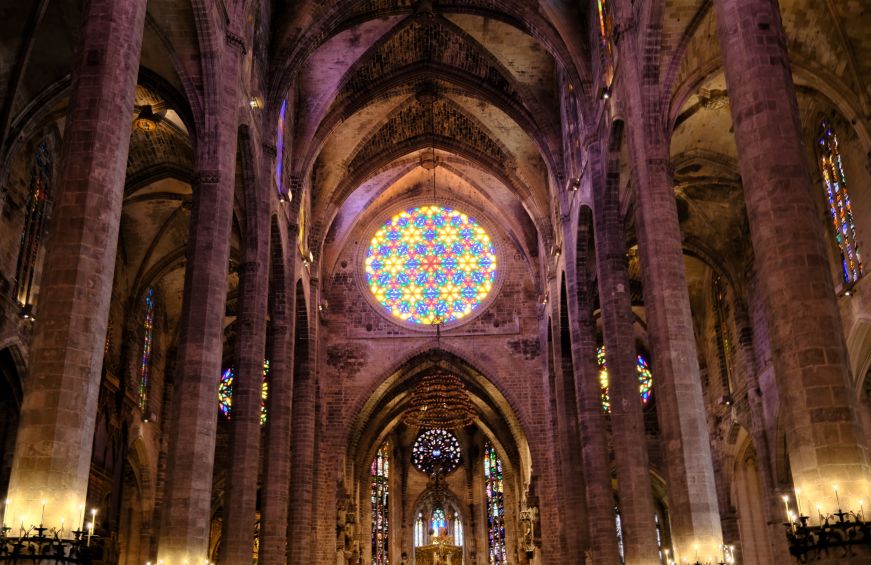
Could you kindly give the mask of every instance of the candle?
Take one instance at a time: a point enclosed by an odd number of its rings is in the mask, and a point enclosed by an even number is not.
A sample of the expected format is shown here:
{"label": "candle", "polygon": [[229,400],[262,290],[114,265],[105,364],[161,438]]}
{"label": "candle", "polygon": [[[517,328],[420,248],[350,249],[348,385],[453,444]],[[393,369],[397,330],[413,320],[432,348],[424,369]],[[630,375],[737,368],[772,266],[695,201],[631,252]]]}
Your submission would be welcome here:
{"label": "candle", "polygon": [[840,512],[841,508],[839,498],[838,489],[837,485],[833,485],[834,494],[836,499],[838,511]]}
{"label": "candle", "polygon": [[790,511],[788,502],[789,498],[788,495],[784,495],[783,494],[782,499],[784,503],[787,520],[791,522],[790,517]]}
{"label": "candle", "polygon": [[65,520],[66,519],[62,518],[60,520],[60,526],[59,533],[62,535],[64,528],[64,524]]}
{"label": "candle", "polygon": [[864,515],[863,500],[860,499],[858,502],[859,507],[860,511],[860,519],[864,520]]}
{"label": "candle", "polygon": [[42,501],[42,508],[40,522],[40,528],[43,527],[45,510],[46,505],[46,501],[44,498]]}
{"label": "candle", "polygon": [[91,545],[90,544],[91,538],[93,531],[93,522],[92,522],[88,524],[87,532],[87,546]]}
{"label": "candle", "polygon": [[802,515],[801,507],[800,502],[800,489],[796,487],[795,491],[796,499],[796,503],[798,512],[798,516],[801,517]]}

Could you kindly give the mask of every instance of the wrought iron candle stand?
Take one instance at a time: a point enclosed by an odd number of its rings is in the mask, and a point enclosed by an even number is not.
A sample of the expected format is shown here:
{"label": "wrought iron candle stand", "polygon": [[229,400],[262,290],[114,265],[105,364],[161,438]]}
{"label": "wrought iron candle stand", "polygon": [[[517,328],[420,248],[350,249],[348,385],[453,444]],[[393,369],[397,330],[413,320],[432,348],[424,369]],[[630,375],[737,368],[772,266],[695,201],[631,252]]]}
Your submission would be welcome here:
{"label": "wrought iron candle stand", "polygon": [[101,563],[102,549],[99,537],[82,530],[72,530],[73,539],[61,538],[62,530],[40,526],[25,530],[21,529],[18,536],[10,536],[11,528],[7,527],[0,528],[0,563],[19,564],[38,564],[42,565],[57,564],[94,565]]}
{"label": "wrought iron candle stand", "polygon": [[[857,513],[840,509],[831,515],[819,515],[819,525],[809,525],[809,516],[799,516],[797,522],[793,520],[784,523],[790,553],[801,563],[806,563],[810,559],[818,560],[824,558],[844,558],[857,557],[856,549],[864,548],[871,553],[871,522],[866,521],[863,510]],[[830,551],[839,551],[838,555],[830,555]]]}

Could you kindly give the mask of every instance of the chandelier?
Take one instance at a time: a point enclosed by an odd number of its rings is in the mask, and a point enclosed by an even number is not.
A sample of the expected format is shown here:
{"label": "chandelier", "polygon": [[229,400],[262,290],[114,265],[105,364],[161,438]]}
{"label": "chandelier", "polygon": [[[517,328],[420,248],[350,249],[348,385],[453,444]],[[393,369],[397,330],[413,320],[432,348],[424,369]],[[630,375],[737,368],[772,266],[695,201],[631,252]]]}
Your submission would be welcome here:
{"label": "chandelier", "polygon": [[421,378],[411,396],[410,405],[403,416],[403,422],[410,426],[422,428],[447,430],[469,426],[475,418],[475,409],[459,377],[440,368],[433,372]]}

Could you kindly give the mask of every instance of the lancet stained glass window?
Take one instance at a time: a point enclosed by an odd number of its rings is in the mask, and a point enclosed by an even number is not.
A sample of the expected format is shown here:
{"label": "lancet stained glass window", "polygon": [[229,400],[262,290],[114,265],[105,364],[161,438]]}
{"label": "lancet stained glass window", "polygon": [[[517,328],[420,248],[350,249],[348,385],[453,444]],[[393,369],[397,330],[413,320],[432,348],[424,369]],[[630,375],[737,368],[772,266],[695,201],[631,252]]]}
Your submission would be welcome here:
{"label": "lancet stained glass window", "polygon": [[[236,368],[231,366],[224,370],[219,381],[218,394],[220,412],[229,420],[231,418],[232,408],[233,385],[236,375]],[[270,363],[267,358],[263,364],[263,377],[261,393],[261,407],[260,424],[263,425],[267,422],[267,412],[266,403],[268,396],[268,378],[270,367]]]}
{"label": "lancet stained glass window", "polygon": [[17,262],[15,283],[17,300],[22,307],[31,304],[37,260],[43,236],[46,228],[45,224],[48,204],[52,163],[47,145],[43,142],[36,149],[32,166],[28,198],[25,207],[25,220],[19,243],[19,250]]}
{"label": "lancet stained glass window", "polygon": [[434,536],[439,536],[447,527],[447,522],[445,512],[442,508],[437,508],[433,510],[431,524],[431,529]]}
{"label": "lancet stained glass window", "polygon": [[728,394],[732,394],[732,355],[729,326],[728,305],[725,285],[717,273],[713,278],[712,284],[714,308],[716,316],[715,321],[715,332],[717,340],[717,350],[720,363],[721,375],[721,381],[724,391]]}
{"label": "lancet stained glass window", "polygon": [[285,122],[287,107],[287,101],[285,100],[281,104],[277,127],[276,153],[275,172],[275,177],[276,189],[280,196],[284,194],[283,179],[284,151],[285,139],[284,140],[285,126]]}
{"label": "lancet stained glass window", "polygon": [[415,522],[414,531],[414,546],[419,547],[425,545],[425,530],[423,516],[420,512]]}
{"label": "lancet stained glass window", "polygon": [[464,536],[462,520],[459,513],[455,512],[454,517],[454,544],[457,546],[463,546],[464,542]]}
{"label": "lancet stained glass window", "polygon": [[404,321],[419,324],[445,323],[460,319],[470,314],[489,294],[496,279],[496,256],[494,246],[489,236],[476,220],[457,210],[436,205],[408,209],[395,215],[380,228],[371,240],[365,263],[368,284],[375,298],[390,314]]}
{"label": "lancet stained glass window", "polygon": [[144,411],[147,407],[151,373],[151,360],[153,344],[154,318],[154,312],[155,304],[153,288],[147,288],[144,300],[143,330],[142,353],[139,370],[139,403],[140,409]]}
{"label": "lancet stained glass window", "polygon": [[455,435],[448,430],[432,429],[421,432],[413,445],[412,462],[417,469],[428,475],[433,472],[436,464],[441,464],[441,470],[443,474],[447,474],[456,469],[460,462],[461,454],[459,443]]}
{"label": "lancet stained glass window", "polygon": [[625,563],[625,552],[623,540],[622,520],[621,515],[619,509],[615,507],[615,526],[619,557],[621,564]]}
{"label": "lancet stained glass window", "polygon": [[613,42],[613,14],[611,5],[609,0],[597,0],[599,30],[603,53],[603,75],[605,82],[605,87],[610,87],[613,76],[613,53],[614,49]]}
{"label": "lancet stained glass window", "polygon": [[[642,402],[645,406],[649,401],[652,393],[653,379],[648,363],[645,357],[639,354],[636,359],[636,366],[639,382],[639,391]],[[608,384],[609,380],[606,362],[604,346],[600,346],[597,350],[597,358],[599,369],[599,378],[601,390],[601,398],[604,411],[610,413],[611,407]]]}
{"label": "lancet stained glass window", "polygon": [[389,531],[389,446],[385,443],[378,451],[371,465],[371,495],[372,517],[372,565],[389,565],[389,559],[388,551]]}
{"label": "lancet stained glass window", "polygon": [[486,489],[487,505],[489,565],[507,565],[507,558],[505,544],[504,489],[503,484],[503,467],[502,462],[492,444],[487,441],[484,451],[484,470]]}
{"label": "lancet stained glass window", "polygon": [[818,147],[819,163],[826,192],[826,196],[833,225],[836,242],[840,251],[842,272],[845,284],[852,284],[862,276],[863,270],[850,198],[847,191],[847,183],[837,135],[829,121],[822,121]]}

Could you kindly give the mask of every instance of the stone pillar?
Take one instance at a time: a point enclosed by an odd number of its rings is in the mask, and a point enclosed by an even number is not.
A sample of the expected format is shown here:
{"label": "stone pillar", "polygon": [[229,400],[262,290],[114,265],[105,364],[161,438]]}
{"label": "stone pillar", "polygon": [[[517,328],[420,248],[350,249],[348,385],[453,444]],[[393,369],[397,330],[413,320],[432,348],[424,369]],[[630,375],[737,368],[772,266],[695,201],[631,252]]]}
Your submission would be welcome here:
{"label": "stone pillar", "polygon": [[242,197],[244,208],[242,248],[243,262],[240,269],[239,314],[237,321],[238,348],[237,355],[238,370],[233,386],[233,398],[231,418],[230,459],[224,499],[224,517],[221,550],[223,563],[244,563],[250,561],[253,549],[260,457],[261,411],[269,277],[270,243],[269,191],[263,189],[270,183],[256,182],[251,166],[252,159],[250,141],[246,136],[242,136]]}
{"label": "stone pillar", "polygon": [[[584,475],[578,472],[581,467],[580,451],[576,448],[581,444],[578,433],[578,418],[570,347],[566,347],[565,341],[570,340],[567,318],[568,314],[567,298],[560,292],[560,320],[551,320],[551,330],[556,337],[551,346],[551,370],[553,385],[552,393],[555,407],[556,425],[554,444],[560,451],[555,462],[560,467],[559,479],[562,484],[562,495],[558,497],[563,514],[561,524],[565,540],[564,559],[573,560],[580,559],[583,547],[587,545],[588,529],[586,512],[584,512]],[[567,290],[556,287],[557,292]]]}
{"label": "stone pillar", "polygon": [[300,280],[294,300],[296,319],[294,331],[292,427],[291,446],[291,489],[289,517],[289,535],[294,539],[289,541],[289,556],[288,563],[310,563],[314,550],[311,543],[306,541],[315,539],[316,524],[313,519],[313,508],[315,481],[314,471],[315,467],[316,405],[316,385],[309,356],[310,340],[306,302]]}
{"label": "stone pillar", "polygon": [[105,338],[107,327],[131,126],[131,119],[144,25],[145,0],[90,0],[83,16],[82,38],[75,67],[63,148],[57,177],[59,184],[48,242],[36,324],[9,487],[7,521],[14,526],[40,524],[42,507],[45,500],[44,525],[55,527],[63,520],[67,531],[80,525],[87,490]]}
{"label": "stone pillar", "polygon": [[[292,329],[292,296],[294,277],[294,261],[287,258],[277,226],[273,226],[272,247],[272,307],[268,349],[271,360],[270,392],[267,404],[269,417],[266,428],[264,472],[262,491],[262,515],[260,549],[260,562],[264,565],[284,565],[287,561],[287,539],[291,461],[291,430],[293,387],[293,378],[292,374],[294,333]],[[296,242],[296,229],[289,229],[285,242]]]}
{"label": "stone pillar", "polygon": [[600,307],[609,380],[609,392],[611,403],[611,422],[622,525],[623,543],[626,562],[633,564],[659,564],[659,558],[654,517],[655,512],[636,362],[637,353],[633,325],[634,321],[627,268],[627,251],[625,234],[619,199],[619,165],[610,161],[610,156],[603,155],[592,162],[591,167],[596,258]]}
{"label": "stone pillar", "polygon": [[596,355],[596,324],[593,314],[595,291],[592,281],[593,263],[590,251],[592,236],[592,214],[590,208],[582,207],[579,216],[575,263],[576,284],[569,283],[569,312],[574,315],[570,320],[571,339],[575,371],[575,394],[579,419],[579,433],[583,470],[586,481],[586,499],[588,515],[590,547],[594,563],[604,565],[620,565],[615,529],[611,527],[615,520],[605,417],[601,404]]}
{"label": "stone pillar", "polygon": [[736,302],[734,320],[737,337],[735,351],[736,368],[735,377],[739,387],[746,389],[750,424],[749,430],[757,456],[759,480],[766,497],[762,504],[768,526],[766,536],[771,554],[772,562],[785,561],[790,558],[780,519],[783,511],[782,501],[775,490],[771,448],[765,428],[765,416],[755,363],[752,326],[745,306]]}
{"label": "stone pillar", "polygon": [[216,50],[207,55],[219,60],[207,60],[203,65],[213,76],[203,88],[216,90],[206,99],[209,103],[203,129],[198,134],[190,229],[173,402],[173,415],[169,432],[169,454],[158,555],[165,565],[203,563],[207,557],[211,509],[212,478],[217,420],[216,387],[220,375],[227,286],[237,142],[237,128],[240,103],[240,53],[222,40],[217,40]]}
{"label": "stone pillar", "polygon": [[628,143],[632,168],[632,181],[636,194],[636,222],[649,335],[652,348],[652,371],[655,379],[654,392],[664,451],[670,508],[670,522],[676,560],[694,558],[697,549],[700,559],[721,555],[722,536],[714,474],[683,255],[682,238],[678,222],[670,164],[669,143],[659,93],[660,89],[657,46],[659,22],[640,22],[634,19],[631,3],[623,0],[618,3],[618,26],[627,31],[620,36],[617,47],[621,68],[616,89],[628,124]]}
{"label": "stone pillar", "polygon": [[813,194],[823,189],[812,184],[808,168],[783,25],[776,0],[715,0],[721,46],[758,279],[767,322],[792,477],[795,486],[800,488],[806,505],[830,513],[838,509],[832,485],[838,485],[842,506],[855,507],[857,498],[868,500],[871,477],[866,443],[857,412],[840,317],[827,260],[826,242]]}

